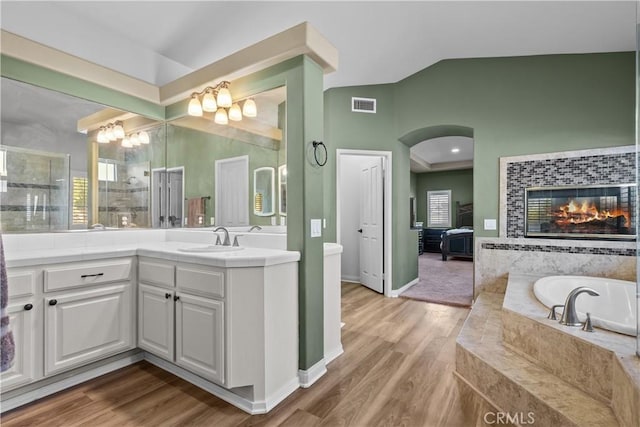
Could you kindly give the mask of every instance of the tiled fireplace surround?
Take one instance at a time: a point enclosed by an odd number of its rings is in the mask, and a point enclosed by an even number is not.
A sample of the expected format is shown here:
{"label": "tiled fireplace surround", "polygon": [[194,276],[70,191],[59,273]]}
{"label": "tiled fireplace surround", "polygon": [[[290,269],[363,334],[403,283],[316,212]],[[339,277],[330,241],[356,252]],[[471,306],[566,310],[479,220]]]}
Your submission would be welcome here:
{"label": "tiled fireplace surround", "polygon": [[500,158],[500,229],[498,238],[477,238],[475,242],[475,296],[484,291],[504,293],[509,272],[527,273],[539,275],[554,274],[568,274],[602,276],[634,281],[636,272],[635,261],[635,242],[594,240],[544,239],[524,238],[524,194],[527,187],[622,184],[635,182],[635,146],[619,147]]}

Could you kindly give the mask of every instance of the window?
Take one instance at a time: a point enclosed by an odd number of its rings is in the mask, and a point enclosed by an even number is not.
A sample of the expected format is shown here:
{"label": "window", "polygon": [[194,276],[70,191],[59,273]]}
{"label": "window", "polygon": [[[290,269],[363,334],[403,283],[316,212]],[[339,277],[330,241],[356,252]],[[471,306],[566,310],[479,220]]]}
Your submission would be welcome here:
{"label": "window", "polygon": [[427,227],[451,227],[451,214],[450,216],[451,208],[451,190],[443,190],[439,191],[427,191]]}
{"label": "window", "polygon": [[107,160],[100,160],[98,163],[98,181],[105,181],[114,182],[117,180],[117,176],[116,167],[115,163],[110,162]]}
{"label": "window", "polygon": [[88,222],[87,187],[88,185],[88,181],[86,177],[73,177],[72,182],[73,187],[72,194],[72,225],[82,225],[86,226]]}

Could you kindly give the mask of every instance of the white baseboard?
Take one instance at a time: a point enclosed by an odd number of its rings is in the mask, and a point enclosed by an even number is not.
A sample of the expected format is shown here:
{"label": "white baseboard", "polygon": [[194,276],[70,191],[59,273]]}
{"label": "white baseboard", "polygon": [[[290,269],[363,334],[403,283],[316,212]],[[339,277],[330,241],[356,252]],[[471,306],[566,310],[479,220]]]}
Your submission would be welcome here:
{"label": "white baseboard", "polygon": [[391,298],[396,298],[403,292],[407,290],[418,283],[419,283],[419,278],[416,278],[399,289],[395,290],[391,290],[390,295]]}
{"label": "white baseboard", "polygon": [[348,276],[342,276],[341,279],[341,281],[345,282],[354,283],[360,283],[360,277]]}
{"label": "white baseboard", "polygon": [[327,365],[339,356],[344,352],[342,345],[339,345],[339,346],[325,353],[324,358],[326,366]]}
{"label": "white baseboard", "polygon": [[265,409],[265,413],[272,409],[285,399],[292,393],[300,387],[300,382],[298,377],[290,379],[292,380],[290,381],[278,390],[267,397],[264,403]]}
{"label": "white baseboard", "polygon": [[109,363],[61,379],[25,393],[2,401],[1,413],[7,411],[48,396],[66,389],[116,370],[120,369],[143,360],[145,354],[141,353],[127,356]]}
{"label": "white baseboard", "polygon": [[327,372],[326,366],[325,359],[323,358],[307,370],[299,370],[298,374],[300,386],[304,388],[308,388],[312,385],[321,377]]}

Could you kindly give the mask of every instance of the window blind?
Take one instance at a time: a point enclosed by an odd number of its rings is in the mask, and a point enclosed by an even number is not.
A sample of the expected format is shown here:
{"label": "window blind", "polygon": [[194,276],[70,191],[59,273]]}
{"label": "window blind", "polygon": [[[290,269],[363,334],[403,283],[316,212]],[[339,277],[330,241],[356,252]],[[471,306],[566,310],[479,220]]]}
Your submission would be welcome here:
{"label": "window blind", "polygon": [[450,207],[451,203],[451,190],[443,190],[441,191],[427,191],[427,216],[428,214],[427,223],[428,227],[451,227],[450,215],[451,209]]}

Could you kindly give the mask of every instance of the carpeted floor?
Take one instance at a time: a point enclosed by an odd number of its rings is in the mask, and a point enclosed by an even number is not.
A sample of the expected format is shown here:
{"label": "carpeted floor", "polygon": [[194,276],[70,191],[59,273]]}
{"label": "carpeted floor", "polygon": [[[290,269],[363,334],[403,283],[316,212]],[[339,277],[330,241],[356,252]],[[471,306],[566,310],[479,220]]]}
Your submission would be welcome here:
{"label": "carpeted floor", "polygon": [[436,303],[457,306],[471,306],[473,291],[473,262],[469,260],[449,257],[448,261],[443,261],[440,253],[425,253],[419,256],[419,283],[399,295],[402,297]]}

